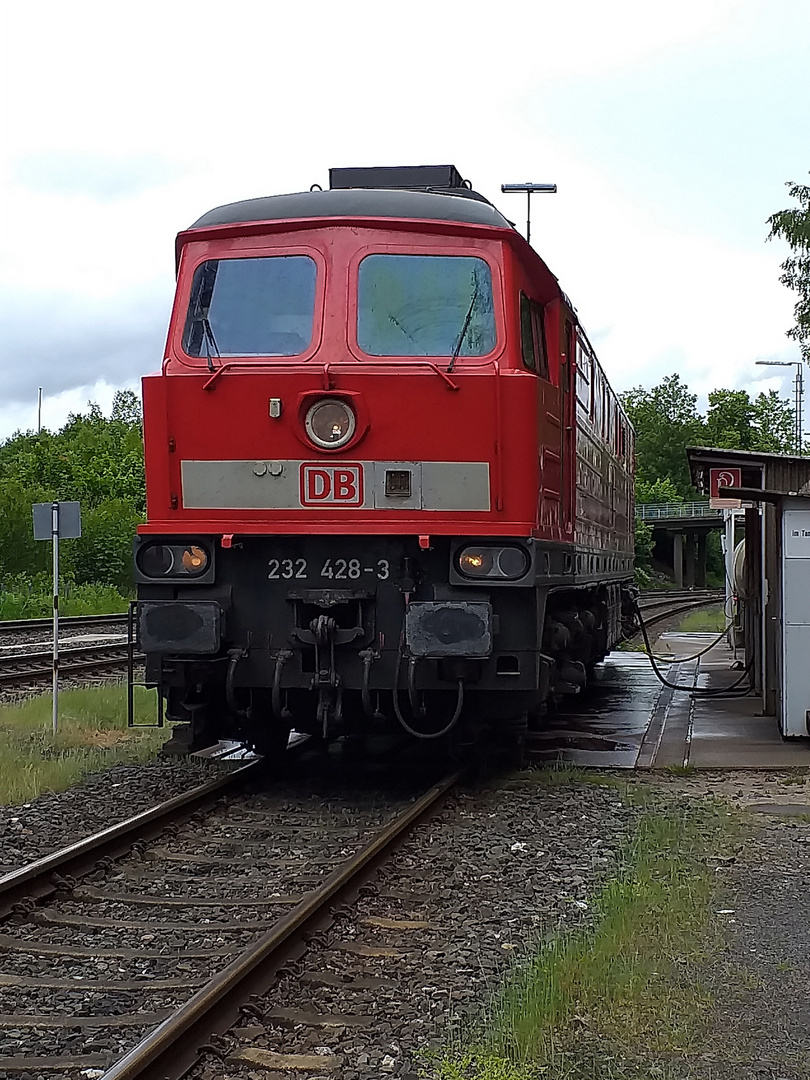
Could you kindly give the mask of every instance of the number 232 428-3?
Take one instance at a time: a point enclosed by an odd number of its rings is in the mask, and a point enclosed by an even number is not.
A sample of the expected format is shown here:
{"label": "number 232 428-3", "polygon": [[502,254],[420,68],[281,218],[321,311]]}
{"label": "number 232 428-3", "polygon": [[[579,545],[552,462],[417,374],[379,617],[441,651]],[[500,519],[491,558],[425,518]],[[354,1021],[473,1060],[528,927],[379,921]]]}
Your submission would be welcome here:
{"label": "number 232 428-3", "polygon": [[273,580],[306,580],[312,577],[318,577],[329,580],[341,581],[358,580],[363,577],[372,576],[380,581],[388,580],[390,573],[390,565],[388,559],[377,560],[369,564],[359,559],[327,558],[318,571],[310,567],[307,560],[302,558],[292,559],[279,559],[273,558],[268,561],[268,579]]}

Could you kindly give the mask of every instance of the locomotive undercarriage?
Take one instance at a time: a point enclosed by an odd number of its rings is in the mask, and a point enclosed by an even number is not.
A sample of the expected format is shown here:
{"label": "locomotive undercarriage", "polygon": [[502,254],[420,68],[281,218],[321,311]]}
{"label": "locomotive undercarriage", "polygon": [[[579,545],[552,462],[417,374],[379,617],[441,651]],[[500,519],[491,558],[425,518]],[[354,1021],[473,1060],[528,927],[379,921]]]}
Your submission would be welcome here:
{"label": "locomotive undercarriage", "polygon": [[136,624],[140,643],[146,654],[146,682],[160,689],[167,719],[176,723],[169,750],[199,749],[221,738],[235,738],[268,755],[282,752],[292,727],[328,742],[339,737],[359,737],[398,724],[416,738],[461,738],[483,726],[519,734],[556,701],[583,688],[591,671],[621,635],[621,588],[619,583],[572,584],[538,576],[533,550],[528,573],[518,582],[483,580],[464,582],[452,569],[459,542],[437,537],[421,548],[416,537],[255,537],[216,552],[215,576],[207,584],[140,583]]}

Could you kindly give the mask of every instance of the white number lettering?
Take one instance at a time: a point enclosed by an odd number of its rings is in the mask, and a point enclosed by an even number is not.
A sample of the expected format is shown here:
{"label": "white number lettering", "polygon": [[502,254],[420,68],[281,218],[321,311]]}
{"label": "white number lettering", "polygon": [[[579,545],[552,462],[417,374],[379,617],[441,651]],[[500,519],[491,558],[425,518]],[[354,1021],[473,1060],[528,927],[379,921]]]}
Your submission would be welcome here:
{"label": "white number lettering", "polygon": [[351,559],[348,564],[348,574],[349,578],[355,580],[359,578],[361,573],[360,562],[358,559]]}
{"label": "white number lettering", "polygon": [[346,580],[346,576],[347,563],[345,559],[336,559],[335,564],[336,569],[335,576],[335,580]]}
{"label": "white number lettering", "polygon": [[274,558],[269,560],[268,565],[268,578],[272,580],[277,580],[282,579],[289,580],[293,578],[300,579],[307,579],[307,561],[302,558],[296,560],[288,559],[279,560]]}
{"label": "white number lettering", "polygon": [[381,580],[388,580],[390,569],[388,560],[382,559],[377,562],[377,577]]}
{"label": "white number lettering", "polygon": [[332,579],[334,576],[334,572],[331,563],[331,559],[327,558],[322,568],[321,572],[321,576],[327,578]]}

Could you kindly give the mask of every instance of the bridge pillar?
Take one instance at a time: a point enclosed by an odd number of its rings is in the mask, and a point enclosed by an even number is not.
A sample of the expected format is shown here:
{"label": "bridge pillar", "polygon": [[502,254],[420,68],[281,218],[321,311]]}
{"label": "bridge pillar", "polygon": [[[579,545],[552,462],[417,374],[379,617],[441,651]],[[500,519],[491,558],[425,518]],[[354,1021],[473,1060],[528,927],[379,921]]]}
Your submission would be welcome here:
{"label": "bridge pillar", "polygon": [[695,543],[696,537],[696,533],[687,533],[685,537],[686,541],[686,565],[685,584],[687,588],[692,588],[695,586],[696,576]]}
{"label": "bridge pillar", "polygon": [[673,557],[674,577],[676,586],[679,590],[683,588],[684,580],[683,570],[684,566],[683,553],[683,545],[684,535],[680,532],[675,532],[673,538]]}
{"label": "bridge pillar", "polygon": [[697,579],[696,584],[698,588],[706,588],[707,582],[707,542],[708,534],[704,532],[700,532],[697,538]]}

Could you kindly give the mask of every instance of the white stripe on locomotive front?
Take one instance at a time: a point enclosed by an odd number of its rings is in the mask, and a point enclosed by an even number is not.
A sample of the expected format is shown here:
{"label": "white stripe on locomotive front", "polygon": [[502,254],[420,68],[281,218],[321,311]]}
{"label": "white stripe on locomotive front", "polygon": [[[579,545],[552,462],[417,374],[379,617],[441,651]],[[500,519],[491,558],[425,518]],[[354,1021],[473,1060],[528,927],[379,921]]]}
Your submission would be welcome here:
{"label": "white stripe on locomotive front", "polygon": [[[322,505],[331,508],[478,512],[491,510],[489,462],[410,462],[368,461],[252,460],[181,461],[183,508],[200,510],[233,509],[302,510]],[[346,499],[326,498],[308,502],[302,499],[302,471],[304,467],[326,470],[361,470],[362,499],[352,498],[351,481],[345,485]],[[385,475],[388,470],[411,471],[411,494],[407,497],[385,494]]]}

